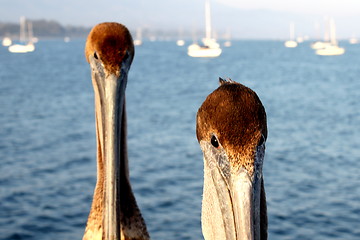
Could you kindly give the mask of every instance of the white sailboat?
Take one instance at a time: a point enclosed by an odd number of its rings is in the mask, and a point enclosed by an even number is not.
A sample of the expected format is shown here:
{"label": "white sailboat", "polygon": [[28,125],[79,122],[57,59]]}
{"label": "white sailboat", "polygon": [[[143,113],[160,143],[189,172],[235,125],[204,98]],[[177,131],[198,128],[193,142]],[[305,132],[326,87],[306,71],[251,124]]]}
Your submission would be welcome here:
{"label": "white sailboat", "polygon": [[191,44],[188,48],[188,55],[192,57],[217,57],[221,55],[222,49],[221,49],[219,44],[217,43],[215,38],[212,38],[211,21],[210,5],[209,0],[206,0],[205,5],[205,27],[206,33],[205,38],[202,39],[203,46],[196,43]]}
{"label": "white sailboat", "polygon": [[359,42],[359,40],[357,38],[353,37],[349,39],[349,43],[352,44],[358,44]]}
{"label": "white sailboat", "polygon": [[177,46],[184,46],[185,45],[185,41],[182,39],[180,39],[176,41]]}
{"label": "white sailboat", "polygon": [[[323,41],[319,40],[320,38],[320,27],[318,22],[315,23],[315,28],[317,36],[317,41],[311,43],[311,48],[315,50],[320,49],[322,49],[331,44],[330,42],[329,29],[326,27],[324,33],[324,39]],[[327,20],[326,24],[327,22],[326,26],[328,25],[329,24]]]}
{"label": "white sailboat", "polygon": [[349,40],[349,43],[352,44],[358,44],[359,43],[359,39],[354,36],[356,35],[352,34],[352,36]]}
{"label": "white sailboat", "polygon": [[345,49],[341,47],[338,46],[338,43],[336,39],[336,30],[335,23],[333,19],[330,19],[329,24],[330,22],[330,43],[326,44],[323,48],[319,49],[316,50],[316,54],[319,55],[324,56],[328,56],[341,55],[345,53]]}
{"label": "white sailboat", "polygon": [[179,30],[179,38],[176,42],[177,46],[184,46],[185,44],[185,42],[182,37],[183,33],[182,35],[183,31],[181,27]]}
{"label": "white sailboat", "polygon": [[[33,38],[32,33],[32,25],[30,22],[28,25],[28,37],[29,39],[27,43],[25,44],[16,44],[9,46],[8,51],[14,53],[22,53],[33,52],[35,49],[35,47],[32,41]],[[20,20],[20,41],[21,43],[26,42],[26,21],[25,17],[21,17]]]}
{"label": "white sailboat", "polygon": [[224,42],[224,46],[226,47],[230,47],[232,46],[231,37],[231,32],[229,28],[228,28],[226,33],[225,36],[226,41]]}
{"label": "white sailboat", "polygon": [[137,28],[136,34],[136,38],[134,40],[134,44],[135,46],[139,46],[142,45],[142,30],[141,28]]}
{"label": "white sailboat", "polygon": [[2,41],[2,45],[6,47],[10,46],[12,43],[12,42],[11,38],[7,37],[4,37]]}
{"label": "white sailboat", "polygon": [[295,36],[295,27],[293,22],[291,22],[290,25],[290,39],[284,43],[285,47],[289,48],[293,48],[297,47],[298,44],[295,40],[294,42]]}
{"label": "white sailboat", "polygon": [[331,43],[326,41],[315,41],[317,42],[313,42],[311,45],[311,48],[315,50],[322,49],[326,48],[326,47],[331,45]]}

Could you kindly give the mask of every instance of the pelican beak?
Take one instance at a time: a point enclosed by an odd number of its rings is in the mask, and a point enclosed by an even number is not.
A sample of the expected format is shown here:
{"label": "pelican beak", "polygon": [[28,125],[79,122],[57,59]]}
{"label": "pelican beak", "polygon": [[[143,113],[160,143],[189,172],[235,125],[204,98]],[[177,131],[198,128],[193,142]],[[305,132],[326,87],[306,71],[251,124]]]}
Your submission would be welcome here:
{"label": "pelican beak", "polygon": [[[261,235],[260,230],[260,198],[263,186],[262,177],[262,166],[264,157],[265,145],[257,146],[254,156],[254,169],[251,174],[243,166],[236,169],[230,164],[229,159],[224,149],[216,149],[208,142],[202,140],[200,143],[204,157],[204,183],[202,209],[202,225],[204,238],[212,240],[218,239],[237,240],[259,240]],[[239,162],[240,158],[234,161]]]}
{"label": "pelican beak", "polygon": [[117,73],[108,72],[101,61],[97,56],[89,56],[89,60],[92,74],[92,79],[95,96],[95,106],[96,126],[99,164],[103,166],[97,166],[104,169],[105,176],[104,189],[104,197],[103,201],[104,206],[103,217],[103,239],[120,239],[120,162],[124,155],[123,145],[127,143],[122,139],[125,129],[121,127],[125,119],[125,91],[127,83],[127,74],[132,61],[131,57],[127,53],[121,64]]}

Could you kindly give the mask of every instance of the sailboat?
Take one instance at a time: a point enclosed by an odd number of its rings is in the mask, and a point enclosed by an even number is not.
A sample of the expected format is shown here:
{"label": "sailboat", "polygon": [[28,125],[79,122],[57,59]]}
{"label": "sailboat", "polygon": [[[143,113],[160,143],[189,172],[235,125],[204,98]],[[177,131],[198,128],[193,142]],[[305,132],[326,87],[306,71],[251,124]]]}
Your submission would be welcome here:
{"label": "sailboat", "polygon": [[[28,40],[27,44],[16,44],[9,46],[8,51],[14,53],[22,53],[33,52],[35,49],[35,47],[32,41],[33,38],[32,33],[32,24],[30,23],[28,23],[28,36],[29,40]],[[26,41],[26,21],[25,17],[21,17],[20,20],[20,41],[21,43]]]}
{"label": "sailboat", "polygon": [[335,23],[333,19],[330,19],[330,43],[326,44],[323,48],[319,49],[316,50],[316,54],[319,55],[324,56],[328,56],[341,55],[345,53],[345,49],[341,47],[338,46],[338,43],[336,39],[336,32]]}
{"label": "sailboat", "polygon": [[[324,41],[318,40],[314,42],[311,43],[311,48],[315,50],[320,49],[322,49],[331,44],[330,41],[329,33],[329,29],[327,28],[325,28],[324,37]],[[320,27],[318,22],[315,23],[315,29],[318,36],[320,31]],[[318,37],[317,35],[317,39],[320,39],[319,35]]]}
{"label": "sailboat", "polygon": [[2,45],[6,47],[10,46],[12,43],[12,42],[11,38],[7,37],[4,37],[2,41]]}
{"label": "sailboat", "polygon": [[229,28],[228,28],[226,33],[225,36],[226,41],[224,42],[224,46],[226,47],[230,47],[232,46],[231,39],[231,33]]}
{"label": "sailboat", "polygon": [[352,44],[358,44],[359,42],[359,40],[357,38],[353,37],[352,36],[349,40],[349,43]]}
{"label": "sailboat", "polygon": [[219,57],[222,51],[219,44],[216,41],[216,39],[211,37],[212,34],[211,25],[210,5],[209,0],[206,0],[205,5],[205,27],[206,33],[205,38],[202,39],[203,46],[196,43],[191,44],[188,48],[188,55],[192,57]]}
{"label": "sailboat", "polygon": [[184,46],[185,45],[185,41],[182,39],[178,39],[176,42],[177,46]]}
{"label": "sailboat", "polygon": [[311,45],[311,48],[315,50],[322,49],[326,48],[327,46],[331,45],[331,43],[326,41],[315,41],[317,42],[313,42]]}
{"label": "sailboat", "polygon": [[182,37],[183,34],[181,33],[183,32],[181,27],[179,30],[179,38],[176,42],[177,46],[184,46],[185,44],[185,42]]}
{"label": "sailboat", "polygon": [[289,48],[293,48],[297,47],[298,43],[295,41],[294,40],[295,36],[294,38],[295,29],[294,31],[295,26],[294,28],[294,24],[292,21],[290,24],[290,39],[284,43],[285,47]]}
{"label": "sailboat", "polygon": [[359,40],[355,37],[354,33],[350,39],[349,38],[349,43],[352,44],[358,44],[359,42]]}
{"label": "sailboat", "polygon": [[[319,40],[316,41],[311,44],[311,48],[315,50],[323,49],[329,47],[331,47],[332,44],[330,38],[330,34],[331,30],[330,21],[326,16],[325,18],[325,24],[324,39],[323,41]],[[320,24],[316,23],[315,27],[318,33],[320,31],[319,29],[319,25]]]}
{"label": "sailboat", "polygon": [[142,30],[141,28],[137,28],[136,34],[136,38],[134,40],[134,44],[135,46],[139,46],[142,45]]}

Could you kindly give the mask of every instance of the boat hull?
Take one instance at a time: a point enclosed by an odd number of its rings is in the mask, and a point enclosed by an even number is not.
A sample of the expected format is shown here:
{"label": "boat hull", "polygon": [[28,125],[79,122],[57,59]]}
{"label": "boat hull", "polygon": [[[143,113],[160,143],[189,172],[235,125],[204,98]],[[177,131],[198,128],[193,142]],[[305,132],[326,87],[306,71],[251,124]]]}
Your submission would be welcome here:
{"label": "boat hull", "polygon": [[31,43],[30,43],[26,45],[16,44],[13,45],[8,48],[9,52],[14,53],[22,53],[33,52],[35,50],[35,46]]}
{"label": "boat hull", "polygon": [[9,38],[5,37],[2,42],[2,45],[6,47],[10,46],[12,44],[12,40]]}
{"label": "boat hull", "polygon": [[297,47],[298,43],[295,41],[290,40],[288,41],[287,41],[284,43],[285,47],[289,48],[293,48]]}
{"label": "boat hull", "polygon": [[188,47],[188,55],[192,57],[208,57],[206,58],[213,57],[217,57],[221,55],[222,51],[222,50],[218,45],[214,45],[210,47],[206,46],[201,46],[197,44],[193,44]]}
{"label": "boat hull", "polygon": [[332,56],[341,55],[345,53],[345,49],[337,46],[329,46],[322,49],[318,49],[316,52],[317,55],[324,56]]}

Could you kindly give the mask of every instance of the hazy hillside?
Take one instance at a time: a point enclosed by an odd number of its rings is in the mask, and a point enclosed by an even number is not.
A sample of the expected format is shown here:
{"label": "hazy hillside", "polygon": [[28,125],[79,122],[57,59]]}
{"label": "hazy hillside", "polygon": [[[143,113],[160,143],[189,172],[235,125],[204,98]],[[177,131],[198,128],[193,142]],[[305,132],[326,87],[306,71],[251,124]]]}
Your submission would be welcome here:
{"label": "hazy hillside", "polygon": [[[67,36],[70,37],[86,37],[90,30],[90,28],[78,26],[64,26],[59,23],[55,21],[49,20],[26,20],[32,23],[33,27],[33,35],[40,38],[62,38]],[[19,32],[20,28],[19,23],[4,23],[0,22],[0,37],[9,36],[15,39],[19,37]]]}

